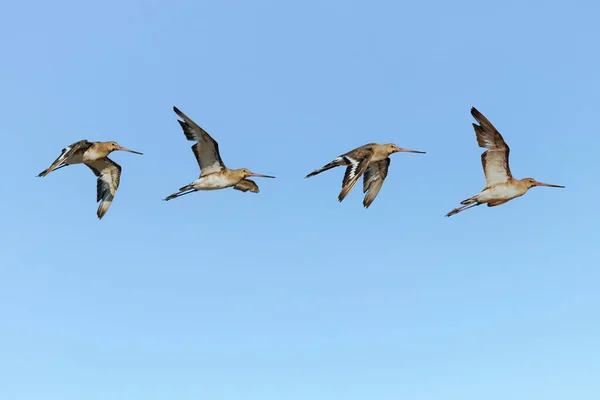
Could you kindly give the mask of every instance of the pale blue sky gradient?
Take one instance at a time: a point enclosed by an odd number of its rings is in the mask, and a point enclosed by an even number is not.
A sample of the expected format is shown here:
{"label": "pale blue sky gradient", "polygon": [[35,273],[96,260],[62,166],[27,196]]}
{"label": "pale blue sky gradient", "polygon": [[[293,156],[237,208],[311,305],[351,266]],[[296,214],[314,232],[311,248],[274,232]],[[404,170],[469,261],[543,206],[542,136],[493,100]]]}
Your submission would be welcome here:
{"label": "pale blue sky gradient", "polygon": [[[600,61],[598,50],[600,5],[594,1],[410,2],[382,1],[108,1],[101,2],[57,1],[7,2],[0,13],[0,130],[3,140],[0,275],[0,398],[8,400],[195,400],[398,400],[597,400],[600,396],[600,302],[598,180]],[[490,119],[511,147],[511,168],[515,177],[566,185],[566,189],[535,188],[523,197],[497,208],[478,207],[448,219],[443,215],[482,188],[484,181],[469,109],[474,106]],[[193,194],[167,203],[160,200],[198,177],[196,161],[171,109],[175,104],[217,139],[226,165],[278,176],[275,180],[257,179],[262,191],[258,195],[230,190]],[[388,178],[372,207],[365,211],[359,186],[340,204],[337,199],[344,170],[338,168],[307,180],[302,177],[344,152],[374,140],[428,152],[424,155],[393,154]],[[71,166],[39,179],[34,176],[50,164],[64,146],[79,140],[114,140],[145,155],[118,153],[110,156],[123,167],[121,185],[109,213],[98,222],[95,177],[86,166]]]}

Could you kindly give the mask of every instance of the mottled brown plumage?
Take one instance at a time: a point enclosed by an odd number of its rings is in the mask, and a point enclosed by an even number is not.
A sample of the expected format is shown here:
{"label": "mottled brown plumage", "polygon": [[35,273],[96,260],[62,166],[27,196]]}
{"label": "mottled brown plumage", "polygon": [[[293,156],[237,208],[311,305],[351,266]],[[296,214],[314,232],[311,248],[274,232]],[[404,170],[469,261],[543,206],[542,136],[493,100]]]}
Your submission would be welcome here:
{"label": "mottled brown plumage", "polygon": [[483,204],[493,207],[498,206],[523,195],[533,186],[542,186],[564,188],[564,186],[541,183],[532,178],[526,178],[519,180],[513,178],[509,165],[509,157],[510,149],[499,132],[482,113],[473,107],[470,112],[479,124],[473,124],[479,146],[487,149],[481,156],[482,164],[486,180],[486,184],[483,190],[478,194],[461,202],[462,206],[451,211],[445,216],[449,217],[470,208]]}
{"label": "mottled brown plumage", "polygon": [[173,107],[174,111],[182,120],[178,120],[187,139],[196,143],[191,147],[200,168],[200,173],[199,178],[190,184],[180,188],[179,191],[167,196],[164,200],[170,200],[191,193],[201,190],[214,190],[223,189],[229,187],[245,192],[249,191],[254,193],[258,193],[259,189],[256,183],[245,178],[250,176],[274,178],[274,176],[265,175],[253,173],[244,168],[232,170],[226,167],[220,155],[218,143],[203,129],[176,107]]}
{"label": "mottled brown plumage", "polygon": [[101,201],[97,211],[98,218],[101,219],[107,212],[117,191],[120,181],[121,169],[120,165],[111,160],[108,156],[111,152],[119,150],[142,155],[142,153],[125,148],[112,141],[108,142],[90,142],[86,140],[81,140],[70,145],[63,149],[60,156],[55,160],[49,168],[41,172],[37,177],[43,177],[47,175],[51,172],[69,165],[78,164],[82,163],[88,166],[98,178],[97,181],[97,201]]}
{"label": "mottled brown plumage", "polygon": [[481,156],[482,164],[486,178],[486,187],[490,187],[496,184],[505,182],[512,178],[509,166],[509,157],[510,149],[501,135],[485,116],[476,109],[472,108],[471,112],[474,118],[478,121],[480,125],[472,124],[476,134],[477,141],[479,146],[487,149]]}
{"label": "mottled brown plumage", "polygon": [[390,162],[390,155],[397,152],[407,152],[425,154],[425,152],[405,149],[401,148],[394,144],[385,144],[369,143],[341,155],[331,162],[322,167],[308,174],[306,178],[313,176],[330,169],[340,166],[347,166],[342,183],[342,189],[338,197],[340,202],[344,199],[356,184],[364,173],[363,193],[367,193],[363,201],[363,205],[368,208],[374,200],[380,190],[384,180],[385,180]]}
{"label": "mottled brown plumage", "polygon": [[253,181],[248,179],[243,179],[237,183],[234,187],[234,189],[239,190],[243,192],[245,192],[249,191],[255,193],[259,193],[259,188],[257,184]]}

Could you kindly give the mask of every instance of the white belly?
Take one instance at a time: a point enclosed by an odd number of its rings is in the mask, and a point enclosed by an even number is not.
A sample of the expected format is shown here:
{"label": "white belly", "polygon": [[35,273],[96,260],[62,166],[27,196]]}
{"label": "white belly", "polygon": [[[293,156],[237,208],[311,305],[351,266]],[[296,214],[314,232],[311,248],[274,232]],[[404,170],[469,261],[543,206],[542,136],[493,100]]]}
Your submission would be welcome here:
{"label": "white belly", "polygon": [[231,182],[223,176],[215,174],[211,174],[198,179],[192,183],[193,187],[198,190],[216,190],[221,189],[232,186],[236,183]]}
{"label": "white belly", "polygon": [[512,199],[523,195],[525,192],[514,186],[501,184],[502,185],[497,185],[483,191],[476,196],[476,200],[481,203],[487,203],[491,201],[504,201]]}
{"label": "white belly", "polygon": [[105,157],[105,154],[99,154],[99,153],[95,151],[95,146],[92,146],[83,154],[82,159],[83,162],[94,161],[95,161],[99,159]]}

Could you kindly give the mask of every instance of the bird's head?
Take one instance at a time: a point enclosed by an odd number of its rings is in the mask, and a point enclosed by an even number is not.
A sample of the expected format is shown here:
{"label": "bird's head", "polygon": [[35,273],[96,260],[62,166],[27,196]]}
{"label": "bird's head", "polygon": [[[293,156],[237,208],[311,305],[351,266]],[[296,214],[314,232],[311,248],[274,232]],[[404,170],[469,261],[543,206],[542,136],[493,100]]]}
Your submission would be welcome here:
{"label": "bird's head", "polygon": [[532,178],[525,178],[520,180],[522,183],[523,181],[528,189],[532,187],[539,186],[552,187],[561,188],[565,188],[565,186],[550,184],[539,182]]}
{"label": "bird's head", "polygon": [[275,178],[274,176],[265,175],[254,173],[249,170],[245,168],[241,168],[243,169],[239,169],[238,172],[242,177],[242,178],[246,178],[252,176],[256,177]]}
{"label": "bird's head", "polygon": [[385,145],[387,149],[390,154],[398,152],[407,152],[414,153],[425,154],[425,152],[414,150],[413,150],[402,148],[392,143],[390,143]]}

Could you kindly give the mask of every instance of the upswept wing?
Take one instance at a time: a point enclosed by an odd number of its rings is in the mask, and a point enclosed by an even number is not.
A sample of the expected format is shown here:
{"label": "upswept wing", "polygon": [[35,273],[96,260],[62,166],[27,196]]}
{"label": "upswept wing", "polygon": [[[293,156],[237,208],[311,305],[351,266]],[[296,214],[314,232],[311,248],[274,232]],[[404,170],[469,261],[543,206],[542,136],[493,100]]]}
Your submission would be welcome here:
{"label": "upswept wing", "polygon": [[509,154],[510,150],[500,133],[496,129],[483,114],[473,107],[471,111],[472,116],[479,122],[479,125],[473,124],[479,146],[488,149],[481,156],[482,163],[486,179],[486,187],[490,187],[500,183],[506,183],[512,176],[509,166]]}
{"label": "upswept wing", "polygon": [[191,147],[199,165],[201,172],[200,176],[204,176],[210,174],[221,171],[225,166],[220,155],[218,143],[203,129],[175,106],[174,111],[183,120],[178,120],[187,139],[198,142]]}

